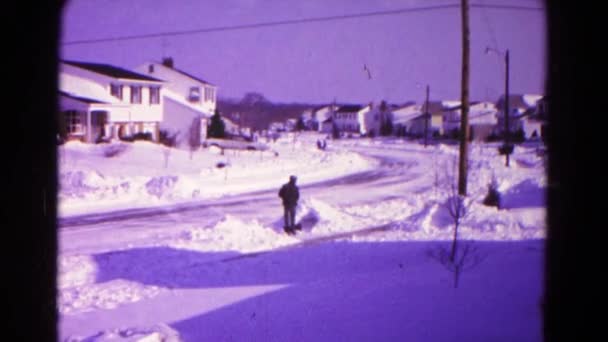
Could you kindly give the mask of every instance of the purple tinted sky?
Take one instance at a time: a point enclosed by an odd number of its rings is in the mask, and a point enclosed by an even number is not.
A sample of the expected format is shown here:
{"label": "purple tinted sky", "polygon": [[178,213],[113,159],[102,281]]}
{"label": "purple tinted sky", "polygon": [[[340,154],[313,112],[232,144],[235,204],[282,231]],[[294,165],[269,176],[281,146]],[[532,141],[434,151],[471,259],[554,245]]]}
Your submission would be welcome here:
{"label": "purple tinted sky", "polygon": [[[177,67],[220,86],[219,96],[240,98],[246,91],[257,91],[276,102],[306,102],[323,103],[333,101],[363,103],[385,99],[391,102],[424,101],[424,85],[431,84],[431,99],[460,99],[461,23],[459,8],[449,8],[430,11],[251,29],[78,45],[62,45],[62,58],[111,64],[127,68],[133,68],[149,60],[159,60],[164,56],[172,56]],[[64,8],[62,41],[66,42],[79,40],[249,24],[273,21],[319,17],[458,3],[460,1],[424,0],[234,0],[212,1],[190,0],[70,0]],[[495,100],[504,90],[504,59],[496,54],[485,55],[485,46],[511,50],[511,93],[543,93],[545,73],[545,11],[525,11],[505,9],[472,8],[470,16],[471,34],[471,100]],[[517,5],[544,8],[543,2],[534,0],[470,0],[471,4]],[[363,69],[364,62],[371,70],[372,80],[368,79]]]}

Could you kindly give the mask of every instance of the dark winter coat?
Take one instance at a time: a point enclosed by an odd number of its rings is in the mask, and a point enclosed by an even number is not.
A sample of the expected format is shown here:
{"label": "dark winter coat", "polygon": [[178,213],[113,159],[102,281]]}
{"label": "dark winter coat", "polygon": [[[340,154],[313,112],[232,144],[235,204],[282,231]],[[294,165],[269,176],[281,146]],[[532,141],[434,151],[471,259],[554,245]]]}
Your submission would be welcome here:
{"label": "dark winter coat", "polygon": [[280,190],[278,194],[281,199],[282,197],[283,205],[286,207],[296,207],[299,197],[299,192],[298,188],[294,183],[290,182],[283,185]]}

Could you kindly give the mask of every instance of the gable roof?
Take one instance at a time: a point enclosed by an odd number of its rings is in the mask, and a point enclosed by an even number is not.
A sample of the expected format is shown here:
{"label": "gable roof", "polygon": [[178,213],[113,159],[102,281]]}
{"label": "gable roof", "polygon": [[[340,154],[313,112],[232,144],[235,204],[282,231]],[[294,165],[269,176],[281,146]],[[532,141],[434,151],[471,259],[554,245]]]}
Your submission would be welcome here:
{"label": "gable roof", "polygon": [[359,105],[343,105],[338,107],[337,112],[357,112],[364,108],[363,106]]}
{"label": "gable roof", "polygon": [[202,79],[194,76],[181,70],[174,68],[170,68],[173,70],[197,81],[205,84],[215,86],[209,82]]}
{"label": "gable roof", "polygon": [[[529,98],[527,95],[517,94],[509,94],[509,107],[512,109],[516,108],[525,109],[529,108],[534,106],[534,104],[529,103]],[[499,110],[504,110],[504,94],[499,99],[496,104],[496,108]]]}
{"label": "gable roof", "polygon": [[64,60],[63,63],[100,74],[111,77],[119,79],[128,79],[150,81],[163,82],[162,80],[151,77],[141,74],[125,69],[106,64],[92,63],[86,62],[72,61]]}
{"label": "gable roof", "polygon": [[[448,103],[449,102],[444,102],[444,104],[449,104],[445,106],[444,106],[443,110],[446,111],[456,111],[454,110],[460,111],[462,108],[462,104],[459,102],[461,101],[455,102],[456,101]],[[481,103],[480,101],[472,101],[470,102],[469,103],[469,108]]]}
{"label": "gable roof", "polygon": [[217,86],[207,81],[193,75],[182,70],[178,69],[173,66],[169,66],[162,63],[163,62],[158,62],[154,61],[156,62],[145,62],[147,63],[141,65],[137,68],[135,69],[142,70],[145,66],[146,70],[151,64],[155,67],[161,67],[167,70],[170,70],[176,73],[189,78],[195,81],[206,85],[215,86]]}
{"label": "gable roof", "polygon": [[94,99],[85,97],[77,96],[64,91],[59,91],[59,93],[62,97],[63,96],[82,102],[87,103],[91,103],[108,104],[108,102],[106,102],[99,100]]}

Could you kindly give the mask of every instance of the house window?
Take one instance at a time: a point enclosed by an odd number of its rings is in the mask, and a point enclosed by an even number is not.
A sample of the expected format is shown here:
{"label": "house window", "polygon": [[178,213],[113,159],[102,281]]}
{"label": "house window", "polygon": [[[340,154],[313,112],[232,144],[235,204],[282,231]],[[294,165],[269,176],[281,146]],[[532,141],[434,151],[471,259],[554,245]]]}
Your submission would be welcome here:
{"label": "house window", "polygon": [[66,127],[67,133],[71,135],[74,134],[84,134],[84,129],[81,118],[80,113],[73,110],[63,112],[65,116]]}
{"label": "house window", "polygon": [[150,96],[149,103],[152,104],[159,104],[160,102],[160,87],[156,86],[152,86],[148,89],[150,90]]}
{"label": "house window", "polygon": [[111,95],[116,97],[117,98],[122,100],[123,98],[123,86],[119,84],[112,84],[111,83],[110,88]]}
{"label": "house window", "polygon": [[205,101],[214,102],[215,96],[214,88],[206,87],[204,89],[204,99]]}
{"label": "house window", "polygon": [[135,104],[139,104],[142,103],[142,97],[141,95],[142,91],[142,87],[140,86],[132,86],[130,87],[131,91],[131,103]]}
{"label": "house window", "polygon": [[198,87],[191,87],[189,91],[188,100],[191,102],[196,102],[200,101],[200,88]]}

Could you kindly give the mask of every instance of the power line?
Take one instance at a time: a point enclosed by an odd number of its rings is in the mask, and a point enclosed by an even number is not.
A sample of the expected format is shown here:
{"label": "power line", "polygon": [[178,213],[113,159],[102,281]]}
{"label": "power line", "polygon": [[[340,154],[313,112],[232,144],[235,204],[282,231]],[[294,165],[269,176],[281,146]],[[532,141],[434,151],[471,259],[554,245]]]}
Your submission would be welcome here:
{"label": "power line", "polygon": [[[259,28],[288,25],[321,22],[344,20],[359,18],[402,14],[406,13],[430,11],[446,9],[459,8],[460,4],[454,4],[449,4],[421,7],[409,8],[353,14],[298,19],[239,25],[229,26],[223,26],[199,29],[176,31],[171,31],[148,34],[135,35],[93,39],[78,40],[60,43],[63,45],[75,45],[99,43],[163,37],[206,33],[232,31]],[[542,10],[544,8],[509,5],[484,5],[472,4],[471,7],[486,8],[517,10],[526,10],[531,11]]]}
{"label": "power line", "polygon": [[471,4],[470,7],[473,8],[484,8],[499,9],[518,10],[531,11],[529,10],[539,11],[543,11],[544,9],[545,8],[537,7],[522,6],[514,5],[509,5],[479,4]]}

